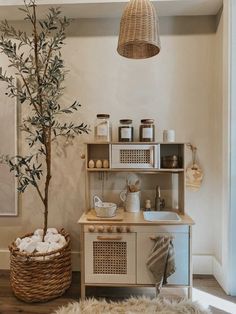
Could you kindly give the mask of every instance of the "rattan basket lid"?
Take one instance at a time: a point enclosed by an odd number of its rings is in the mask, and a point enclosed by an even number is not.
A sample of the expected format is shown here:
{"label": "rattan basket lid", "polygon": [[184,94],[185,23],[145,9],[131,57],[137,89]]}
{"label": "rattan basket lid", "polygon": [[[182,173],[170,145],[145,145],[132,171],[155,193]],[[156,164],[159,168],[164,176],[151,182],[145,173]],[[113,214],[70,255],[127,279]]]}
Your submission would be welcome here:
{"label": "rattan basket lid", "polygon": [[125,9],[121,19],[120,25],[120,29],[118,45],[117,50],[120,55],[129,58],[138,59],[142,59],[151,57],[157,55],[160,51],[159,26],[158,19],[155,8],[149,0],[131,0]]}

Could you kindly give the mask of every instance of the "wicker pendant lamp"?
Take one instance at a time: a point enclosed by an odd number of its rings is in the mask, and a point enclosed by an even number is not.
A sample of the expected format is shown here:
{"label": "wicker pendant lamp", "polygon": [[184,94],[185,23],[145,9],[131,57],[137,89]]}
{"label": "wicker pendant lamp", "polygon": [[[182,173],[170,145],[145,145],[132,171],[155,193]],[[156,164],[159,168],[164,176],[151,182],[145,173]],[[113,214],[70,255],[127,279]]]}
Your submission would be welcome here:
{"label": "wicker pendant lamp", "polygon": [[157,55],[160,51],[160,41],[158,32],[159,30],[158,19],[155,8],[149,0],[130,0],[123,13],[120,24],[120,29],[118,45],[117,50],[120,55],[128,58],[135,59],[142,59],[151,57]]}

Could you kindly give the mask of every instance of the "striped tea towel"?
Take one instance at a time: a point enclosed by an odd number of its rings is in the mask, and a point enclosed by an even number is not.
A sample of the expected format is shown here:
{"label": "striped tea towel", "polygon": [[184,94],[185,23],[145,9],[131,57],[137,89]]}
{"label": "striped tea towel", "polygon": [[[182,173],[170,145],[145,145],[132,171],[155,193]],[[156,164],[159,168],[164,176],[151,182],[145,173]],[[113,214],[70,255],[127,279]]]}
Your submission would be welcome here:
{"label": "striped tea towel", "polygon": [[161,286],[167,283],[167,278],[172,275],[175,271],[176,270],[175,266],[174,249],[172,238],[171,236],[157,236],[154,241],[155,241],[154,247],[153,248],[146,262],[146,264],[148,268],[151,272],[155,278],[157,291],[160,292],[160,290]]}

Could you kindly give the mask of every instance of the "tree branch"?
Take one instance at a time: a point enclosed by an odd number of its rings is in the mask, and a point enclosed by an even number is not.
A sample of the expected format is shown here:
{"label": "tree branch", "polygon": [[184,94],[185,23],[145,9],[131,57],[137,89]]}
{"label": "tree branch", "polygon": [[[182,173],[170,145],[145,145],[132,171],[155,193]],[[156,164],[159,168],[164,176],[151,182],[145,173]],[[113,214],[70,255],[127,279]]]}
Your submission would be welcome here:
{"label": "tree branch", "polygon": [[34,177],[31,173],[31,170],[28,164],[27,163],[26,167],[30,173],[30,175],[32,179],[34,182],[34,186],[36,189],[43,203],[44,203],[44,199],[42,194],[36,181]]}

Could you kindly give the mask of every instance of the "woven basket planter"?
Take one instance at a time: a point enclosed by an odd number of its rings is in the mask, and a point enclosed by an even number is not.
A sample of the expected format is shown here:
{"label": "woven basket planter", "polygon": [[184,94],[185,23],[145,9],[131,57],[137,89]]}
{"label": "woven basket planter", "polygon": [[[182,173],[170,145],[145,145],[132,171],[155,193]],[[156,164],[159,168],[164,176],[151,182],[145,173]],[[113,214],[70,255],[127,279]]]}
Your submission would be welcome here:
{"label": "woven basket planter", "polygon": [[[72,272],[71,263],[71,251],[69,234],[62,229],[59,233],[65,237],[67,242],[61,249],[48,253],[37,253],[29,254],[20,252],[14,242],[9,246],[10,254],[10,283],[13,291],[16,297],[26,302],[44,302],[60,296],[68,289],[71,283]],[[33,235],[32,234],[28,234],[24,236],[24,237]]]}

